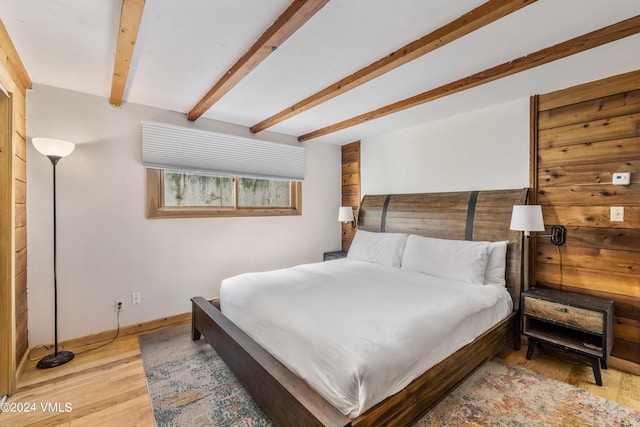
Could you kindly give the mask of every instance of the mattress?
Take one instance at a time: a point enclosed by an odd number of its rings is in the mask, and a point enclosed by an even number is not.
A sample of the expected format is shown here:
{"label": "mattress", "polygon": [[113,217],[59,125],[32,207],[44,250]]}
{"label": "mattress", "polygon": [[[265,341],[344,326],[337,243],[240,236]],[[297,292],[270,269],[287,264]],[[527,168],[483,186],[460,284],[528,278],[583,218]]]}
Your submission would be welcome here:
{"label": "mattress", "polygon": [[421,273],[365,262],[343,259],[266,272],[242,274],[222,281],[220,297],[222,313],[346,416],[354,418],[384,399],[400,391],[421,374],[507,316],[512,310],[511,296],[503,286],[471,284],[437,278]]}

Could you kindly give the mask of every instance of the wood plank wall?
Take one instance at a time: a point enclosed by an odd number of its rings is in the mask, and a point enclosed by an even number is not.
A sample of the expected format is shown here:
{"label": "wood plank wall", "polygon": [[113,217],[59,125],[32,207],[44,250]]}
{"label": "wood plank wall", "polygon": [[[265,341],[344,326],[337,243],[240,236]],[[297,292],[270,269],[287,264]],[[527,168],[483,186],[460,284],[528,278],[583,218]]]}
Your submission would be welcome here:
{"label": "wood plank wall", "polygon": [[[361,197],[360,192],[360,142],[358,141],[342,146],[342,206],[351,206],[355,208],[353,216],[358,217]],[[342,251],[348,251],[355,234],[355,229],[351,228],[351,224],[342,224]]]}
{"label": "wood plank wall", "polygon": [[[557,224],[567,227],[566,244],[556,248],[547,238],[536,239],[535,279],[541,285],[592,295],[615,299],[615,342],[612,355],[636,363],[640,363],[640,70],[540,96],[532,101],[534,122],[533,152],[537,154],[532,170],[537,202],[542,205],[546,227]],[[612,185],[612,175],[616,172],[631,172],[631,184],[626,186]],[[624,207],[624,222],[611,222],[610,211],[611,206]]]}
{"label": "wood plank wall", "polygon": [[3,139],[0,149],[2,155],[0,179],[0,198],[2,202],[2,213],[0,219],[0,396],[13,393],[15,386],[15,374],[19,360],[23,357],[28,345],[27,339],[26,237],[26,90],[33,86],[2,22],[0,20],[0,83],[9,94],[4,99],[6,116],[2,118]]}

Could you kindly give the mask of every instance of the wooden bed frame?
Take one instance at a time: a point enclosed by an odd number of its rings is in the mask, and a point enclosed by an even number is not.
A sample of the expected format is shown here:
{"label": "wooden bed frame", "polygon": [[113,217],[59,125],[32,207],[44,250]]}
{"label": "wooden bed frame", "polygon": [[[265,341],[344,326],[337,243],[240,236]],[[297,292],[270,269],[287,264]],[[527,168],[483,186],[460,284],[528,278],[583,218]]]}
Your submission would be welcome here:
{"label": "wooden bed frame", "polygon": [[411,233],[431,237],[463,240],[492,241],[508,240],[506,280],[508,289],[514,301],[514,311],[505,319],[476,339],[418,377],[404,389],[384,400],[351,421],[248,336],[220,312],[218,300],[208,301],[201,297],[192,297],[192,339],[197,340],[203,335],[268,415],[280,426],[410,426],[442,399],[486,360],[499,352],[511,343],[517,350],[520,346],[519,309],[520,294],[523,281],[523,233],[509,230],[512,205],[526,204],[528,189],[367,196],[363,199],[359,217],[359,228],[367,231]]}

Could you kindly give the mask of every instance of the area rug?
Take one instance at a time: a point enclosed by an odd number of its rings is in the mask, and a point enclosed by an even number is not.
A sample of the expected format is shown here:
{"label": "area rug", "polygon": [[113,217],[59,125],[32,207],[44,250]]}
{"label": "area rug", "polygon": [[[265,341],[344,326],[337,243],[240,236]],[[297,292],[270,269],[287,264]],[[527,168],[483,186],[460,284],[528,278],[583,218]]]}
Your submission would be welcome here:
{"label": "area rug", "polygon": [[[611,426],[640,427],[640,412],[596,396],[567,384],[556,381],[516,365],[494,358],[484,364],[458,388],[415,424],[415,426]],[[203,339],[193,343],[190,337],[190,325],[139,336],[144,368],[157,427],[202,426],[231,427],[242,426],[274,426],[273,422],[263,412],[216,353]]]}

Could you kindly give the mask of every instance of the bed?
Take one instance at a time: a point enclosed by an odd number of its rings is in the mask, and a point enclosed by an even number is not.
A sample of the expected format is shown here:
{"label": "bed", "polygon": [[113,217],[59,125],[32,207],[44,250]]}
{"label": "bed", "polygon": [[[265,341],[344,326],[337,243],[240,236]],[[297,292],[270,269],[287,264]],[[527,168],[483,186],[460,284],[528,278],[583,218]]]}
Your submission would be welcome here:
{"label": "bed", "polygon": [[[404,361],[399,365],[419,369],[398,388],[398,382],[391,384],[391,395],[382,398],[374,392],[366,399],[342,398],[353,403],[346,407],[311,380],[304,371],[308,355],[293,361],[284,359],[278,350],[281,346],[270,343],[255,332],[255,325],[262,323],[253,319],[245,320],[237,315],[246,304],[253,304],[251,312],[266,312],[275,318],[289,307],[301,305],[284,298],[259,297],[257,302],[242,297],[255,293],[264,277],[254,275],[237,279],[252,283],[242,291],[242,286],[223,286],[221,294],[225,315],[220,311],[220,300],[208,301],[201,297],[193,297],[193,340],[205,337],[276,424],[284,426],[315,425],[336,426],[411,425],[487,359],[508,345],[519,346],[519,335],[517,317],[520,288],[522,283],[522,233],[508,230],[512,205],[526,203],[527,189],[464,192],[365,196],[360,210],[359,230],[389,235],[410,234],[419,243],[422,236],[450,241],[476,241],[478,246],[485,242],[507,241],[506,270],[502,299],[510,299],[507,311],[500,315],[501,320],[477,337],[463,338],[462,343],[453,347],[454,353],[435,355],[436,364],[426,360],[430,355],[422,349],[441,349],[448,346],[421,342],[422,335],[410,334],[392,346],[401,354],[406,353],[411,363]],[[352,284],[346,264],[357,267],[353,275],[367,277],[373,289],[377,289],[374,277],[385,277],[388,271],[356,259],[298,266],[294,269],[267,273],[276,286],[288,275],[297,276],[302,269],[312,276],[326,276],[328,271]],[[334,283],[328,294],[314,296],[316,311],[312,312],[314,320],[325,305],[328,311],[352,312],[360,316],[360,304],[373,308],[373,316],[367,324],[397,309],[392,298],[380,298],[387,290],[372,291],[361,303],[346,307],[336,293],[345,286]],[[318,356],[313,369],[325,372],[323,368],[336,362],[330,360],[332,353],[348,358],[365,351],[361,346],[345,356],[334,349],[324,352],[319,347],[310,353]],[[326,331],[328,341],[340,328],[329,318],[303,341],[312,349],[316,341],[325,345],[320,336]],[[468,295],[471,301],[482,300],[484,294],[473,294],[475,288],[461,285],[447,285],[461,295]],[[367,355],[371,370],[362,374],[365,378],[384,371],[384,357],[377,361]],[[394,315],[371,327],[396,327],[392,323],[400,315]],[[331,389],[341,384],[342,376],[327,379]],[[404,272],[410,282],[424,276],[413,272]],[[440,316],[461,310],[456,306],[446,307]],[[241,289],[240,296],[231,296],[226,289]],[[291,348],[283,351],[295,354],[301,349]],[[282,288],[281,295],[292,293],[291,289]],[[371,390],[377,391],[382,386],[374,385]],[[409,350],[415,347],[419,348],[418,354]],[[270,352],[257,343],[261,341]],[[274,328],[269,323],[264,329]],[[473,310],[482,312],[482,307]]]}

